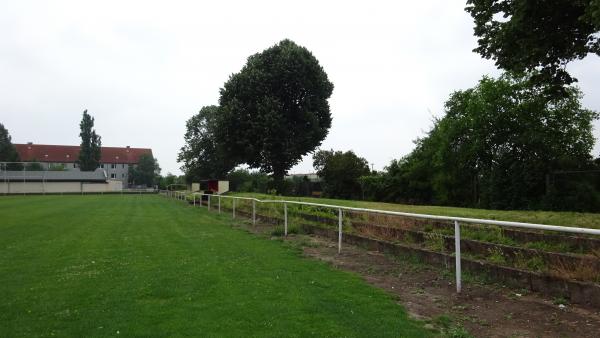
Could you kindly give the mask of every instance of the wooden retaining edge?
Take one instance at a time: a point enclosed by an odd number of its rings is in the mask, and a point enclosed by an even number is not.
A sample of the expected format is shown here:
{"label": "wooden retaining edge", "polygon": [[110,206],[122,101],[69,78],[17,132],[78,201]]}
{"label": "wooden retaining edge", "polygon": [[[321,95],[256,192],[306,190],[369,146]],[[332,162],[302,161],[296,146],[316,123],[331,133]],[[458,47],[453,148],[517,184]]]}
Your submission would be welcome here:
{"label": "wooden retaining edge", "polygon": [[[596,284],[569,280],[537,273],[474,260],[463,257],[461,261],[463,270],[484,273],[496,280],[527,287],[531,290],[552,297],[566,297],[570,302],[600,308],[600,286]],[[353,234],[343,234],[343,242],[363,247],[375,251],[397,255],[416,255],[426,263],[454,269],[455,259],[452,255],[385,241],[368,238]],[[336,240],[339,233],[334,230],[321,228],[311,225],[302,225],[306,232]]]}
{"label": "wooden retaining edge", "polygon": [[[518,256],[525,257],[533,257],[538,256],[542,257],[551,265],[565,265],[576,266],[580,264],[586,264],[592,266],[600,272],[600,259],[593,256],[587,256],[568,253],[550,252],[534,249],[522,248],[506,245],[461,238],[461,249],[472,254],[489,255],[494,249],[500,249],[505,257],[510,259],[514,259]],[[409,237],[418,242],[424,242],[428,236],[434,235],[433,233],[375,225],[370,224],[353,222],[352,226],[360,232],[372,232],[376,237],[377,234],[390,236],[396,239],[402,240]],[[444,248],[450,252],[454,252],[454,236],[440,235],[444,242]]]}

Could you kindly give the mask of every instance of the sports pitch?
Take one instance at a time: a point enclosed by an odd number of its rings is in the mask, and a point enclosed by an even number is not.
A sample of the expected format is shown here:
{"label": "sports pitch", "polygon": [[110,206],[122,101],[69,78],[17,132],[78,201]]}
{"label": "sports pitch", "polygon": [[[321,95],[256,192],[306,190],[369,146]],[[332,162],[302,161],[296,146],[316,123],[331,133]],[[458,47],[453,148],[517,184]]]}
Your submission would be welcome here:
{"label": "sports pitch", "polygon": [[421,337],[435,334],[423,328],[423,324],[409,319],[401,305],[382,291],[368,285],[357,276],[335,269],[324,263],[304,258],[298,250],[282,242],[262,238],[233,227],[230,218],[154,195],[14,196],[0,198],[0,337],[94,337],[98,336],[147,337],[211,336],[226,337],[326,337]]}

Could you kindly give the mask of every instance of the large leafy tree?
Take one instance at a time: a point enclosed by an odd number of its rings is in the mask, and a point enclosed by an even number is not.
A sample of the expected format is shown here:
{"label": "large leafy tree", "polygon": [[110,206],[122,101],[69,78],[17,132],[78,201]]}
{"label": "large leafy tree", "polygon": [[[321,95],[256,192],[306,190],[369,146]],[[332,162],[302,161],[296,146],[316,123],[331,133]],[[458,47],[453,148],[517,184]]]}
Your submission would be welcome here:
{"label": "large leafy tree", "polygon": [[[18,162],[20,161],[18,153],[15,147],[11,141],[11,137],[8,131],[1,122],[0,124],[0,162]],[[11,163],[6,165],[6,168],[0,168],[3,169],[14,170],[18,170],[22,168],[21,164]]]}
{"label": "large leafy tree", "polygon": [[370,172],[367,160],[358,156],[352,151],[345,152],[330,150],[320,150],[313,155],[313,165],[319,177],[323,178],[323,191],[327,196],[341,198],[359,198],[361,195],[361,185],[359,179],[363,176],[368,175]]}
{"label": "large leafy tree", "polygon": [[558,88],[563,95],[562,86],[576,81],[565,69],[565,65],[572,60],[581,59],[591,53],[600,55],[600,37],[597,33],[600,29],[600,0],[468,0],[466,10],[473,17],[475,24],[474,32],[478,39],[479,46],[474,50],[486,58],[495,60],[497,67],[514,72],[528,72],[537,71],[531,81],[538,83],[553,84],[547,89],[556,91]]}
{"label": "large leafy tree", "polygon": [[186,175],[187,182],[197,182],[202,179],[217,179],[225,177],[237,164],[224,150],[222,145],[217,138],[217,120],[219,109],[217,106],[205,106],[195,115],[186,122],[185,144],[181,149],[178,155],[178,162],[183,163],[182,170]]}
{"label": "large leafy tree", "polygon": [[227,152],[242,163],[246,163],[252,168],[258,168],[265,173],[272,173],[276,186],[281,189],[285,173],[303,157],[319,146],[328,133],[332,121],[328,99],[332,94],[333,86],[322,67],[310,51],[289,40],[283,40],[274,46],[249,57],[246,64],[239,73],[233,74],[221,89],[220,102],[221,107],[219,137]]}
{"label": "large leafy tree", "polygon": [[80,170],[85,171],[93,171],[99,167],[101,156],[101,137],[97,135],[94,126],[94,118],[84,110],[81,122],[80,123],[80,131],[81,143],[79,157],[79,162]]}
{"label": "large leafy tree", "polygon": [[594,142],[592,131],[592,121],[598,118],[598,114],[582,107],[580,102],[581,94],[577,88],[568,86],[564,97],[549,99],[541,93],[547,89],[531,85],[529,79],[505,75],[498,79],[484,77],[475,88],[453,93],[445,105],[446,115],[437,121],[426,137],[418,140],[414,151],[398,163],[394,173],[398,178],[402,196],[415,202],[518,209],[548,207],[542,203],[548,194],[547,178],[561,170],[585,170],[593,167],[591,152]]}
{"label": "large leafy tree", "polygon": [[139,185],[152,186],[159,183],[160,177],[160,167],[156,159],[150,154],[143,154],[139,157],[137,166],[129,166],[129,183],[135,185]]}

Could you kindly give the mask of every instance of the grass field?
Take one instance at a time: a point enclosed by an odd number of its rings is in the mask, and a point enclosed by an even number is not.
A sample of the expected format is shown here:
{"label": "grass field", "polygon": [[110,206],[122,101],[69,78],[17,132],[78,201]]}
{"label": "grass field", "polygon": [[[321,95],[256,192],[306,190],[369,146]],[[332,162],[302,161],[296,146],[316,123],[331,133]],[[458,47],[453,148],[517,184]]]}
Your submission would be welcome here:
{"label": "grass field", "polygon": [[600,228],[600,213],[559,212],[553,211],[495,210],[438,206],[412,205],[363,201],[319,198],[303,197],[280,197],[271,195],[252,193],[236,193],[234,195],[254,197],[261,199],[272,199],[276,198],[290,200],[298,200],[317,203],[329,204],[352,207],[357,207],[405,212],[436,215],[463,217],[498,220],[522,222],[579,227],[594,228]]}
{"label": "grass field", "polygon": [[229,217],[210,214],[204,209],[193,209],[180,202],[155,196],[36,196],[0,198],[0,337],[81,337],[110,336],[137,337],[223,336],[266,337],[270,336],[419,337],[431,335],[420,323],[408,319],[402,307],[382,291],[369,286],[357,276],[333,269],[324,263],[302,258],[298,251],[282,242],[260,238],[231,226]]}

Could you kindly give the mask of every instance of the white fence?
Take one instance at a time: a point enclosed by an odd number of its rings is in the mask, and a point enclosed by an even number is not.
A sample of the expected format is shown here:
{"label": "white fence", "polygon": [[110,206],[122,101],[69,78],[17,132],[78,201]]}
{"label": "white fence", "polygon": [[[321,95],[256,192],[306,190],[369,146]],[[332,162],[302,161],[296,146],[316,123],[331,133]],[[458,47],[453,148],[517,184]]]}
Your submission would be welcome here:
{"label": "white fence", "polygon": [[[209,211],[211,208],[211,196],[218,199],[218,212],[221,213],[221,199],[224,198],[232,199],[232,217],[235,218],[236,213],[235,206],[235,200],[243,200],[252,201],[252,223],[256,224],[256,203],[264,203],[283,204],[284,210],[284,233],[287,237],[288,229],[288,224],[287,205],[291,204],[309,206],[333,209],[338,211],[338,252],[341,252],[342,244],[343,220],[343,211],[364,212],[376,214],[408,217],[412,218],[452,222],[454,225],[456,284],[457,292],[461,293],[461,250],[460,243],[461,239],[460,230],[460,223],[491,225],[504,227],[551,231],[574,234],[593,235],[600,236],[600,229],[583,228],[516,222],[458,217],[420,214],[373,209],[349,207],[344,206],[285,200],[262,200],[254,198],[233,196],[226,196],[206,194],[194,193],[192,199],[192,203],[196,205],[196,196],[208,196],[207,207]],[[167,197],[187,201],[188,192],[160,190],[159,193]]]}

